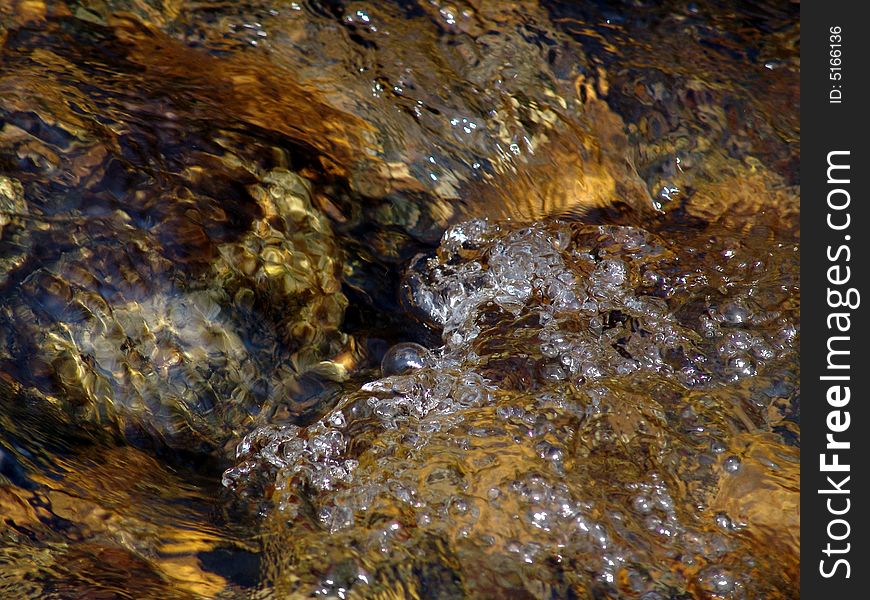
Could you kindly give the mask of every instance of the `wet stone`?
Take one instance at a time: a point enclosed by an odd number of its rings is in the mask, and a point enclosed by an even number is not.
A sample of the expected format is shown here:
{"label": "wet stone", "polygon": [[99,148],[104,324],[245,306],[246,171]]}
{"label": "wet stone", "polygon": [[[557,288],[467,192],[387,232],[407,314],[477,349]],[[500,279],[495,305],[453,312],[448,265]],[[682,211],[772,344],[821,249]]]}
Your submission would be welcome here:
{"label": "wet stone", "polygon": [[[0,325],[7,334],[0,339],[0,357],[12,363],[32,365],[21,373],[18,383],[33,394],[66,402],[70,417],[85,423],[99,421],[123,431],[132,427],[176,447],[218,448],[248,425],[266,408],[264,415],[280,403],[307,400],[304,379],[309,370],[321,379],[341,381],[347,375],[345,366],[329,369],[320,364],[342,352],[348,338],[338,329],[347,303],[337,279],[342,259],[325,218],[311,207],[308,183],[292,172],[275,169],[249,188],[263,214],[240,239],[215,245],[216,259],[196,271],[172,258],[158,230],[142,230],[125,226],[130,217],[122,213],[88,223],[92,231],[82,244],[69,246],[65,236],[77,237],[81,225],[43,230],[39,242],[59,249],[0,298]],[[27,200],[13,184],[3,184],[0,193],[18,206],[16,214],[26,214]],[[1,236],[25,235],[10,221],[2,220]],[[102,241],[103,234],[116,238],[113,242]],[[33,340],[22,346],[15,339]]]}

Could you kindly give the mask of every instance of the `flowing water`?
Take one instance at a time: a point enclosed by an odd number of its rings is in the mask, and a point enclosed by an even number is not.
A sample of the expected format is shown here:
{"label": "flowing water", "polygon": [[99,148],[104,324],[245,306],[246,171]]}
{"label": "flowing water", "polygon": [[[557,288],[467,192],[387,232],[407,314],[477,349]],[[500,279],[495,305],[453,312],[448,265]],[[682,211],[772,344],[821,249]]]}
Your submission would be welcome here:
{"label": "flowing water", "polygon": [[773,599],[799,597],[799,5],[795,2],[368,1],[7,0],[0,3],[0,589],[3,598],[500,598]]}

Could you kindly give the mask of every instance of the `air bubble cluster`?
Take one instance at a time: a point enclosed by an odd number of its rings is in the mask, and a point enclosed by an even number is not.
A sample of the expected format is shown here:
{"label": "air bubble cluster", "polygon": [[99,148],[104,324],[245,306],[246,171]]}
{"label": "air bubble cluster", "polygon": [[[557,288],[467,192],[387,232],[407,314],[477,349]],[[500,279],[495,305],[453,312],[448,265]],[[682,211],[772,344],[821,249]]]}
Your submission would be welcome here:
{"label": "air bubble cluster", "polygon": [[[424,586],[429,576],[461,581],[463,594],[492,594],[493,580],[508,594],[558,582],[553,594],[560,597],[593,587],[627,598],[672,597],[674,591],[700,589],[719,598],[743,598],[748,585],[761,585],[749,575],[765,560],[783,560],[780,552],[764,555],[741,511],[716,495],[722,486],[736,485],[748,464],[766,474],[771,468],[751,459],[747,438],[770,418],[771,398],[796,393],[796,375],[786,368],[796,359],[796,313],[783,286],[770,284],[769,272],[796,267],[781,256],[772,256],[764,276],[748,263],[718,264],[717,239],[700,234],[679,251],[668,237],[637,228],[551,222],[520,226],[476,220],[449,228],[436,255],[413,260],[404,285],[416,315],[441,332],[443,345],[428,350],[404,345],[395,350],[381,376],[348,393],[321,420],[304,427],[285,425],[259,428],[239,444],[237,463],[225,476],[225,485],[243,493],[257,482],[271,493],[274,521],[293,525],[281,544],[289,549],[286,577],[318,572],[321,559],[372,575],[410,569]],[[797,454],[780,450],[769,485],[740,495],[743,502],[758,498],[798,473]],[[302,575],[308,590],[326,589],[328,581]],[[349,577],[349,593],[368,585]],[[731,241],[735,259],[743,250]]]}

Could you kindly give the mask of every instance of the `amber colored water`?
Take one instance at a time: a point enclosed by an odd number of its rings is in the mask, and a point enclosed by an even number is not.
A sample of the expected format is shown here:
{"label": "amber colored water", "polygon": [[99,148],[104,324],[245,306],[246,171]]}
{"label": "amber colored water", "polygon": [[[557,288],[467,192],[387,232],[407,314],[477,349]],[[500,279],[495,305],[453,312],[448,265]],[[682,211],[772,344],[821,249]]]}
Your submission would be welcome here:
{"label": "amber colored water", "polygon": [[[792,2],[339,1],[9,0],[0,3],[0,592],[3,598],[490,598],[783,599],[799,597],[799,51],[799,4]],[[393,351],[380,369],[389,347],[410,342],[411,354]]]}

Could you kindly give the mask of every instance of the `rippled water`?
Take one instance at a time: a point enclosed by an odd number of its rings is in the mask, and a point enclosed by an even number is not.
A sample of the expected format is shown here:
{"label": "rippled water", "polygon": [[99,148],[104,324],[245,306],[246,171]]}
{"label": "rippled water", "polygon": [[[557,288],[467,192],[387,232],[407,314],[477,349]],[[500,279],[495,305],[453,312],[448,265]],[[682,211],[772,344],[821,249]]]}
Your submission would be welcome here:
{"label": "rippled water", "polygon": [[53,598],[359,597],[364,598],[792,598],[798,596],[799,505],[798,12],[797,3],[497,2],[187,2],[179,0],[84,0],[77,2],[7,2],[0,7],[0,591],[6,597]]}

